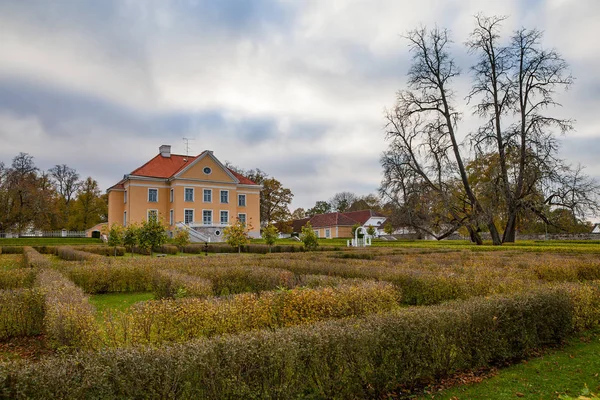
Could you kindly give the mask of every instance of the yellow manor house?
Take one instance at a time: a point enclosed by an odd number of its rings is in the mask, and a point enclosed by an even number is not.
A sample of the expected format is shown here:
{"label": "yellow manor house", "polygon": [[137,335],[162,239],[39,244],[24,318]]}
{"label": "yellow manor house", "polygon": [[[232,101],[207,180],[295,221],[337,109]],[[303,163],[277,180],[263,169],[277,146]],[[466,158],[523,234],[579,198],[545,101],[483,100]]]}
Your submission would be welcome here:
{"label": "yellow manor house", "polygon": [[125,226],[132,223],[139,223],[150,218],[160,218],[168,227],[171,232],[177,228],[189,230],[191,241],[223,241],[223,228],[233,223],[238,219],[252,226],[249,236],[260,237],[260,185],[224,166],[214,155],[212,151],[205,151],[197,156],[191,156],[171,154],[171,145],[162,145],[159,149],[159,154],[143,165],[124,177],[120,182],[108,189],[108,224],[120,223]]}

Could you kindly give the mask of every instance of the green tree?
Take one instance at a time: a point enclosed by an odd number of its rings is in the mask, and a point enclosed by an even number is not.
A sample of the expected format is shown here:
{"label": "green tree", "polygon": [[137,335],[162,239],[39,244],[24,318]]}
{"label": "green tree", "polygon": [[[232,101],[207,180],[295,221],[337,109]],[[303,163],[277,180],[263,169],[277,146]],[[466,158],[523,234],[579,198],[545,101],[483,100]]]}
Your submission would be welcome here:
{"label": "green tree", "polygon": [[223,233],[227,243],[233,247],[237,247],[239,253],[241,253],[241,247],[245,245],[249,244],[250,240],[248,233],[252,228],[249,224],[245,224],[238,219],[234,224],[226,227],[223,231]]}
{"label": "green tree", "polygon": [[178,247],[180,251],[184,252],[184,248],[190,243],[190,238],[189,231],[186,229],[177,229],[173,238],[173,243]]}
{"label": "green tree", "polygon": [[310,251],[315,250],[318,246],[318,240],[317,236],[312,227],[310,223],[307,223],[302,229],[300,236],[300,238],[303,243],[306,250]]}
{"label": "green tree", "polygon": [[70,216],[69,228],[73,230],[84,230],[104,221],[104,217],[107,213],[107,204],[101,195],[98,183],[89,176],[80,186],[76,200]]}
{"label": "green tree", "polygon": [[134,253],[134,248],[139,245],[139,227],[135,224],[131,224],[124,228],[123,237],[123,245],[130,247],[132,257]]}
{"label": "green tree", "polygon": [[367,234],[371,236],[374,236],[376,232],[375,228],[371,225],[370,224],[367,228]]}
{"label": "green tree", "polygon": [[114,223],[110,228],[106,234],[108,238],[107,242],[108,246],[114,247],[114,255],[117,256],[117,246],[123,245],[123,237],[124,232],[123,227],[119,224]]}
{"label": "green tree", "polygon": [[146,221],[144,221],[138,231],[139,247],[145,250],[150,250],[151,255],[153,255],[153,249],[166,243],[167,239],[167,229],[162,222],[157,219],[159,218],[151,218]]}
{"label": "green tree", "polygon": [[332,209],[331,204],[325,201],[316,201],[315,206],[311,208],[306,211],[306,217],[311,217],[318,214],[322,214],[331,212]]}
{"label": "green tree", "polygon": [[393,225],[389,222],[387,222],[384,226],[384,231],[387,235],[391,235],[393,233],[394,229]]}
{"label": "green tree", "polygon": [[270,224],[263,228],[261,235],[264,240],[269,247],[269,252],[271,252],[271,247],[276,241],[278,237],[278,232],[279,234],[277,227],[271,224]]}

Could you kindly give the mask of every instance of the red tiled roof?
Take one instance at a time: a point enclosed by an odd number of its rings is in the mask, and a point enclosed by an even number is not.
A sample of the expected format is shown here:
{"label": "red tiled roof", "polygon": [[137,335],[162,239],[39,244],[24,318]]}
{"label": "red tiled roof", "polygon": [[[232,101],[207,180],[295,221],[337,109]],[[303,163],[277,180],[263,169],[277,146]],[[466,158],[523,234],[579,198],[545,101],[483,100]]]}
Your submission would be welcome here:
{"label": "red tiled roof", "polygon": [[[173,154],[169,157],[163,157],[160,153],[140,167],[132,171],[130,175],[167,179],[175,175],[200,156],[190,156]],[[240,174],[230,169],[228,169],[240,182],[241,184],[256,185],[256,183]]]}
{"label": "red tiled roof", "polygon": [[348,212],[342,213],[346,216],[356,221],[362,225],[363,225],[372,217],[383,217],[385,218],[386,216],[380,213],[367,209],[369,210],[361,210],[352,212]]}
{"label": "red tiled roof", "polygon": [[124,190],[124,186],[123,182],[124,182],[123,180],[118,183],[107,189],[110,190]]}
{"label": "red tiled roof", "polygon": [[159,154],[140,167],[132,171],[130,175],[160,178],[169,178],[177,173],[191,162],[197,158],[194,156],[188,156],[172,154],[170,157],[164,157]]}

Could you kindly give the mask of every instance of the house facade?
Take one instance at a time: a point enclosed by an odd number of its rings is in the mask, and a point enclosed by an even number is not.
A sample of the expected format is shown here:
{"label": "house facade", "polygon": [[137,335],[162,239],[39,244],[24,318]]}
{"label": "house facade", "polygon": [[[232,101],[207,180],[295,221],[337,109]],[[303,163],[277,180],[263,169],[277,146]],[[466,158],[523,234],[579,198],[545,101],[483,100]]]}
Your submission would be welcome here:
{"label": "house facade", "polygon": [[383,233],[383,227],[387,217],[372,210],[362,210],[360,211],[340,213],[338,212],[314,215],[313,217],[296,220],[292,221],[292,227],[293,231],[299,233],[303,227],[309,222],[319,238],[352,238],[352,228],[357,224],[365,228],[371,226],[376,229],[375,237]]}
{"label": "house facade", "polygon": [[194,241],[223,241],[223,228],[240,220],[251,226],[250,237],[260,237],[260,185],[224,166],[214,155],[212,151],[205,151],[197,156],[171,154],[171,146],[165,145],[159,147],[159,154],[143,165],[125,176],[115,185],[108,189],[108,226],[117,223],[126,226],[132,223],[140,223],[151,218],[160,218],[172,233],[177,227],[190,230],[190,238]]}

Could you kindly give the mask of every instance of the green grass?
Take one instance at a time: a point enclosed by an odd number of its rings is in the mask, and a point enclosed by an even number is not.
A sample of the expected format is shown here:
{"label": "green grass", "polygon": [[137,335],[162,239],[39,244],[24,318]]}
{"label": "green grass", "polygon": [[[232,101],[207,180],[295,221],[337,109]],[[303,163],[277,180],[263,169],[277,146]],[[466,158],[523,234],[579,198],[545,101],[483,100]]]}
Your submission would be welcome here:
{"label": "green grass", "polygon": [[88,244],[101,244],[103,240],[95,238],[64,238],[58,237],[56,238],[4,238],[0,239],[0,246],[48,246],[65,245]]}
{"label": "green grass", "polygon": [[23,257],[21,254],[0,254],[0,270],[7,270],[14,269],[22,267]]}
{"label": "green grass", "polygon": [[90,303],[96,307],[99,315],[106,311],[124,311],[132,305],[139,302],[154,299],[154,294],[150,292],[137,292],[135,293],[111,293],[94,295],[90,296]]}
{"label": "green grass", "polygon": [[537,399],[556,399],[560,395],[579,396],[586,385],[592,393],[600,393],[600,335],[596,334],[575,340],[560,350],[552,350],[543,356],[500,370],[497,375],[480,383],[452,388],[434,395],[429,395],[421,399],[505,399],[514,398]]}

